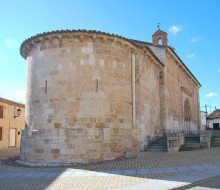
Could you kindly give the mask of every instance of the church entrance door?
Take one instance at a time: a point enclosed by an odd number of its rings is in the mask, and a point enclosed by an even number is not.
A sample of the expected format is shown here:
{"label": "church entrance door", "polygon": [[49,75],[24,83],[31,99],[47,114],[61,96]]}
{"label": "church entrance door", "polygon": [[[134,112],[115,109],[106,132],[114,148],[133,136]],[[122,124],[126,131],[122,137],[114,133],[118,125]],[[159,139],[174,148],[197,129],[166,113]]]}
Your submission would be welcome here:
{"label": "church entrance door", "polygon": [[191,111],[190,102],[188,98],[187,98],[184,103],[184,129],[186,132],[190,132],[190,127],[191,115]]}

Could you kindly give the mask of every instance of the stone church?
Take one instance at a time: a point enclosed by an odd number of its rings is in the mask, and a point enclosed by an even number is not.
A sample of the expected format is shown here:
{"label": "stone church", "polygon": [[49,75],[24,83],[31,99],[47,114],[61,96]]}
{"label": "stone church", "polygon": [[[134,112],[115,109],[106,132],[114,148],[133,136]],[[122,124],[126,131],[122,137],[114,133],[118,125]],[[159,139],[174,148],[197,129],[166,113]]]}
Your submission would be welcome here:
{"label": "stone church", "polygon": [[153,140],[155,136],[180,131],[198,131],[200,127],[199,90],[201,85],[168,43],[168,34],[159,29],[152,36],[152,43],[125,38],[117,35],[97,31],[85,30],[65,30],[48,32],[36,35],[24,41],[21,46],[20,53],[27,63],[27,75],[25,120],[26,124],[25,129],[22,133],[21,146],[21,160],[38,163],[88,163],[119,158],[131,152],[147,150],[149,145]]}

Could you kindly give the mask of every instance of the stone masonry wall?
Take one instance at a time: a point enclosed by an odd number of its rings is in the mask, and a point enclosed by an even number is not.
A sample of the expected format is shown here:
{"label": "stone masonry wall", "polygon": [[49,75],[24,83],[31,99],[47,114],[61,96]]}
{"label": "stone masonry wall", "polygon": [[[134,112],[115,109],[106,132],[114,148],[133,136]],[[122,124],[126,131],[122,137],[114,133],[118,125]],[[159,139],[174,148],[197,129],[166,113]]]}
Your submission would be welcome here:
{"label": "stone masonry wall", "polygon": [[137,77],[136,82],[136,93],[137,101],[136,99],[137,105],[137,136],[139,148],[141,150],[145,150],[148,146],[149,140],[155,135],[156,131],[160,129],[160,91],[159,76],[160,70],[163,66],[152,60],[144,54],[138,54],[136,62],[136,68],[137,72],[136,77]]}
{"label": "stone masonry wall", "polygon": [[27,64],[26,125],[26,129],[23,133],[22,138],[21,159],[25,161],[37,162],[64,163],[81,163],[94,162],[118,158],[124,155],[128,152],[136,150],[136,132],[132,125],[132,105],[131,80],[131,45],[125,40],[107,37],[103,35],[87,34],[80,33],[75,35],[70,34],[48,35],[39,42],[34,42],[29,50],[27,58]]}
{"label": "stone masonry wall", "polygon": [[199,108],[198,96],[199,86],[191,76],[189,75],[187,70],[183,68],[182,63],[178,60],[167,50],[167,55],[165,71],[165,76],[166,98],[167,96],[166,107],[167,112],[166,115],[166,129],[177,130],[186,130],[186,127],[184,125],[184,103],[187,98],[190,102],[191,113],[190,130],[194,131],[198,130],[199,124],[199,113],[198,106]]}

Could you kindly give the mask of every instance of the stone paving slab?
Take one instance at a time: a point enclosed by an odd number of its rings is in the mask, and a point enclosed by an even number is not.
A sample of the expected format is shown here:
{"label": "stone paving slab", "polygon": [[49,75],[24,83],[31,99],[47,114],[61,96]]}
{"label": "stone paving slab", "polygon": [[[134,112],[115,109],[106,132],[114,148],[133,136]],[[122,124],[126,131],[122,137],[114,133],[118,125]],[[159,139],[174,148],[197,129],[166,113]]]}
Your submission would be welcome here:
{"label": "stone paving slab", "polygon": [[81,165],[72,167],[21,167],[22,166],[16,167],[5,164],[4,165],[0,159],[0,189],[7,190],[15,189],[18,190],[39,190],[59,190],[63,189],[86,190],[101,190],[118,189],[116,190],[143,189],[168,189],[175,188],[190,184],[201,180],[220,175],[220,148],[213,148],[187,152],[171,153],[156,153],[142,152],[138,153],[137,157],[133,159],[122,160],[105,163],[85,165]]}
{"label": "stone paving slab", "polygon": [[150,169],[138,169],[137,171],[137,175],[140,175],[151,174],[151,173]]}
{"label": "stone paving slab", "polygon": [[165,181],[161,180],[153,180],[149,181],[150,182],[134,185],[129,186],[122,188],[116,188],[113,190],[149,190],[147,189],[152,190],[166,190],[178,187],[184,186],[189,184],[190,183],[182,182]]}
{"label": "stone paving slab", "polygon": [[195,165],[196,166],[192,166],[189,168],[193,168],[190,172],[188,171],[185,173],[178,174],[175,176],[163,178],[160,180],[152,180],[146,183],[138,184],[133,185],[122,188],[117,188],[114,190],[128,190],[145,189],[164,190],[176,188],[183,186],[184,186],[200,181],[211,178],[215,177],[220,176],[220,169],[219,165],[216,165],[216,170],[218,170],[218,172],[212,170],[213,165],[208,168],[207,166],[207,170],[205,172],[201,172],[201,168]]}
{"label": "stone paving slab", "polygon": [[126,170],[119,170],[101,171],[103,172],[97,171],[98,172],[93,171],[79,170],[75,171],[53,172],[7,172],[0,172],[0,178],[5,179],[5,178],[9,179],[18,178],[38,178],[42,177],[42,178],[73,177],[82,177],[103,176],[120,176],[122,175],[127,176],[145,175],[160,174],[164,174],[171,173],[188,175],[188,176],[192,175],[192,176],[196,174],[197,175],[202,176],[200,175],[206,176],[207,171],[208,172],[212,174],[220,174],[220,165],[216,164],[217,165],[211,164],[213,165],[197,166],[199,165],[186,166],[182,166],[163,168],[148,169]]}
{"label": "stone paving slab", "polygon": [[44,178],[57,178],[60,174],[60,172],[52,172],[54,173],[49,173],[49,174],[44,176]]}
{"label": "stone paving slab", "polygon": [[160,169],[163,169],[165,173],[176,173],[180,170],[178,170],[179,166],[178,167],[174,167],[162,168]]}
{"label": "stone paving slab", "polygon": [[206,168],[205,168],[200,165],[193,165],[188,167],[192,168],[192,170],[197,170],[198,171],[205,172],[206,170]]}
{"label": "stone paving slab", "polygon": [[50,173],[46,172],[29,172],[31,173],[27,173],[23,175],[18,177],[19,178],[32,178],[30,179],[39,178],[44,178]]}
{"label": "stone paving slab", "polygon": [[177,170],[180,172],[191,172],[193,169],[191,167],[187,166],[178,166]]}
{"label": "stone paving slab", "polygon": [[133,170],[124,170],[122,175],[127,175],[128,176],[133,175],[137,175],[137,170],[135,169],[131,169]]}

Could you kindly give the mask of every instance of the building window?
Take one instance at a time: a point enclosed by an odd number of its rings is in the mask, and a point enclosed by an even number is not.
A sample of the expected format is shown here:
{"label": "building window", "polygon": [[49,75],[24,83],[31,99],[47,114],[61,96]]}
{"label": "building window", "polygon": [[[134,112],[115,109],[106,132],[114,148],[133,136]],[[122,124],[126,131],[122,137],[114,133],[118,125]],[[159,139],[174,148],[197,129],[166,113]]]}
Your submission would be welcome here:
{"label": "building window", "polygon": [[2,127],[0,127],[0,141],[2,141],[2,135],[3,137],[2,131]]}
{"label": "building window", "polygon": [[3,118],[3,106],[0,106],[0,118]]}

